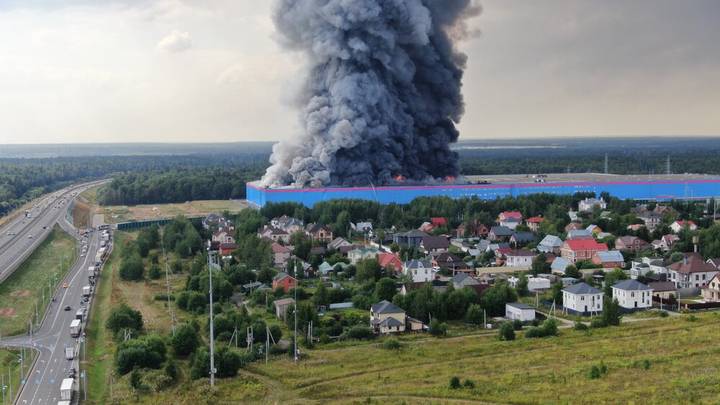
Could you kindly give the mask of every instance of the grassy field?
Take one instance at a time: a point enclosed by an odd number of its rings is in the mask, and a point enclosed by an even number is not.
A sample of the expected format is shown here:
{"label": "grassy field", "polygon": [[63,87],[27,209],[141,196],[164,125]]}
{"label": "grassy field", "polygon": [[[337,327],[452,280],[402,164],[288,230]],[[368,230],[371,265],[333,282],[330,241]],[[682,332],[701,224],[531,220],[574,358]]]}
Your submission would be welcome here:
{"label": "grassy field", "polygon": [[234,212],[238,212],[247,207],[246,201],[238,200],[202,200],[183,203],[128,206],[107,206],[99,208],[104,215],[106,223],[116,223],[129,221],[171,218],[181,215],[189,217],[205,215],[215,212],[221,213],[225,211]]}
{"label": "grassy field", "polygon": [[0,386],[3,385],[8,386],[6,393],[9,397],[11,388],[12,392],[12,397],[16,397],[20,384],[20,365],[18,360],[22,352],[25,356],[24,367],[24,373],[27,373],[29,366],[32,362],[36,354],[34,351],[30,350],[23,351],[14,349],[0,349]]}
{"label": "grassy field", "polygon": [[19,334],[27,330],[28,320],[35,315],[35,304],[38,305],[38,313],[42,315],[45,311],[42,300],[44,295],[45,304],[49,301],[50,293],[66,273],[69,267],[75,260],[76,255],[75,240],[56,227],[40,246],[11,276],[0,285],[0,332],[3,336],[7,336]]}

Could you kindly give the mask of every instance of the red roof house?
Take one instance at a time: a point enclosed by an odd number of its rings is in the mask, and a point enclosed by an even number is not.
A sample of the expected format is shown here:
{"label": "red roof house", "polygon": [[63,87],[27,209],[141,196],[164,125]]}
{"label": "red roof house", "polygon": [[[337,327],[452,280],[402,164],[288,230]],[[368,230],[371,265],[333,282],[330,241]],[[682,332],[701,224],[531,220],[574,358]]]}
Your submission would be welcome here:
{"label": "red roof house", "polygon": [[279,272],[274,278],[272,282],[272,289],[276,290],[281,287],[286,294],[290,289],[295,288],[297,284],[297,280],[293,277],[283,272]]}
{"label": "red roof house", "polygon": [[521,215],[523,214],[518,211],[507,211],[500,213],[498,217],[498,222],[501,222],[511,218],[514,219],[518,219],[516,220],[521,221],[523,216]]}
{"label": "red roof house", "polygon": [[532,216],[534,217],[527,218],[525,222],[529,229],[530,229],[534,232],[537,232],[539,228],[540,222],[541,224],[544,220],[545,219],[541,216]]}
{"label": "red roof house", "polygon": [[398,256],[392,253],[380,253],[377,257],[380,267],[384,269],[390,273],[394,273],[401,272],[403,267],[402,261],[400,260]]}
{"label": "red roof house", "polygon": [[447,219],[443,217],[432,217],[430,223],[435,227],[445,227],[449,224],[448,223]]}
{"label": "red roof house", "polygon": [[593,239],[574,239],[565,241],[561,249],[561,256],[572,263],[582,260],[591,260],[595,253],[602,251],[607,251],[608,249],[607,245],[603,243],[599,243]]}

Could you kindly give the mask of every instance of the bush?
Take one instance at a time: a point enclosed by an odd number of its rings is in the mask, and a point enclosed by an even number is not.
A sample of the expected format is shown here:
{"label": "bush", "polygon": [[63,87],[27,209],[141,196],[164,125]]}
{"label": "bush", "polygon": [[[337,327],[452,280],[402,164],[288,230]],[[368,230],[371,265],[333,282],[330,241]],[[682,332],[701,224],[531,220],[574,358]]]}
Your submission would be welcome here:
{"label": "bush", "polygon": [[148,272],[148,277],[153,280],[156,280],[162,277],[162,273],[159,265],[155,264],[152,264]]}
{"label": "bush", "polygon": [[510,341],[515,340],[515,331],[511,322],[504,322],[500,327],[498,331],[500,341],[501,340]]}
{"label": "bush", "polygon": [[106,322],[105,326],[115,334],[124,329],[130,329],[136,331],[142,330],[143,324],[142,314],[138,311],[134,310],[125,304],[121,304],[121,305],[111,310],[111,312]]}
{"label": "bush", "polygon": [[603,318],[595,318],[591,320],[591,324],[590,327],[593,328],[603,328],[608,326]]}
{"label": "bush", "polygon": [[466,379],[463,383],[463,387],[469,389],[474,389],[475,387],[475,383],[472,381],[468,379]]}
{"label": "bush", "polygon": [[466,312],[465,318],[467,322],[473,324],[478,325],[482,324],[483,320],[483,311],[481,307],[477,304],[470,304]]}
{"label": "bush", "polygon": [[429,327],[429,331],[432,336],[437,336],[435,337],[444,336],[447,334],[447,329],[448,327],[446,323],[443,323],[437,320],[438,319],[433,319],[430,323]]}
{"label": "bush", "polygon": [[166,358],[166,346],[162,339],[158,336],[148,336],[140,339],[132,339],[121,343],[118,347],[115,358],[116,369],[120,375],[126,374],[136,368],[148,368],[159,369]]}
{"label": "bush", "polygon": [[591,368],[588,373],[588,378],[591,379],[597,379],[601,377],[606,374],[608,373],[607,366],[603,363],[601,362],[600,366],[594,365]]}
{"label": "bush", "polygon": [[120,267],[119,274],[121,279],[127,281],[138,281],[143,279],[144,267],[142,260],[139,255],[134,255],[125,259]]}
{"label": "bush", "polygon": [[372,330],[368,327],[358,325],[351,328],[348,332],[348,336],[353,339],[361,340],[370,339],[374,337]]}
{"label": "bush", "polygon": [[513,329],[517,331],[522,330],[523,326],[523,324],[520,320],[516,319],[512,322]]}
{"label": "bush", "polygon": [[383,348],[387,350],[398,350],[402,347],[400,343],[397,339],[392,338],[385,340],[383,343]]}
{"label": "bush", "polygon": [[452,376],[449,383],[449,387],[452,389],[460,389],[461,387],[460,379],[456,376]]}
{"label": "bush", "polygon": [[659,316],[662,318],[668,317],[669,315],[667,311],[663,310],[659,311]]}
{"label": "bush", "polygon": [[553,319],[546,319],[541,326],[537,327],[532,327],[525,333],[525,337],[530,338],[540,338],[544,337],[555,336],[558,334],[557,321]]}
{"label": "bush", "polygon": [[180,356],[186,356],[194,352],[199,345],[200,341],[197,331],[189,324],[183,324],[178,327],[171,339],[171,345],[175,353]]}
{"label": "bush", "polygon": [[154,296],[154,300],[157,301],[168,301],[168,297],[170,301],[175,301],[175,296],[172,294],[169,295],[164,293],[159,293]]}
{"label": "bush", "polygon": [[585,331],[589,329],[589,327],[584,323],[577,321],[576,321],[574,325],[574,329],[578,331]]}

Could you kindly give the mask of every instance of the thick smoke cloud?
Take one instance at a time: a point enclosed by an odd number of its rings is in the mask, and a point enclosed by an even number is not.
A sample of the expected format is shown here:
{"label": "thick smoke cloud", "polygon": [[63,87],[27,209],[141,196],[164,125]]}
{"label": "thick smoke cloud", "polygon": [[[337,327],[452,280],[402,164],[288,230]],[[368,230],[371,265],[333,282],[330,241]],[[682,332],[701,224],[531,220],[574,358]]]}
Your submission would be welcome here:
{"label": "thick smoke cloud", "polygon": [[457,154],[450,150],[450,144],[457,141],[459,135],[455,126],[464,112],[461,83],[466,57],[455,50],[452,41],[465,32],[464,19],[478,11],[471,0],[278,0],[274,20],[283,46],[306,53],[310,63],[308,75],[299,99],[303,129],[297,139],[276,144],[270,160],[272,164],[263,179],[265,186],[293,185],[299,186],[388,184],[399,176],[412,180],[425,181],[458,175]]}

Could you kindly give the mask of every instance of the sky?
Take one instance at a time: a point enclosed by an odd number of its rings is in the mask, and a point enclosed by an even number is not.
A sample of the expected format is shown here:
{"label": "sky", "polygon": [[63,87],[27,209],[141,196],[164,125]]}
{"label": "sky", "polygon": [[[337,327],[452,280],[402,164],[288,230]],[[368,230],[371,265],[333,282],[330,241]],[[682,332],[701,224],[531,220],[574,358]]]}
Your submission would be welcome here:
{"label": "sky", "polygon": [[[0,0],[0,143],[197,142],[273,141],[293,138],[300,128],[292,100],[302,80],[304,57],[278,46],[271,17],[274,0]],[[468,22],[474,34],[457,45],[469,57],[464,83],[466,113],[459,125],[462,139],[502,139],[538,137],[720,135],[720,2],[713,0],[595,0],[481,0],[483,12]]]}

